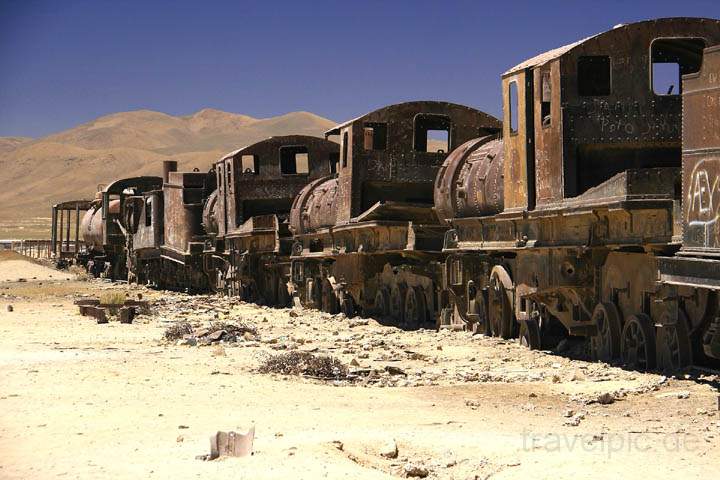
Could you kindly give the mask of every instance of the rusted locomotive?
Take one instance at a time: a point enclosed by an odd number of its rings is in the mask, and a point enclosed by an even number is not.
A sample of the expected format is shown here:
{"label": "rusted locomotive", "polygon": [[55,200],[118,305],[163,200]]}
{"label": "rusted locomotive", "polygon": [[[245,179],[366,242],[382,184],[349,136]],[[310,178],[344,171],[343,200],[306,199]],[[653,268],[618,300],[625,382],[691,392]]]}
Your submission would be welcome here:
{"label": "rusted locomotive", "polygon": [[664,290],[663,301],[668,304],[669,315],[662,326],[668,346],[681,363],[688,363],[692,360],[688,355],[692,350],[692,345],[688,346],[687,336],[696,335],[695,341],[702,345],[704,354],[713,358],[720,358],[720,310],[718,306],[718,291],[720,287],[720,161],[720,45],[704,50],[702,66],[699,71],[686,75],[683,79],[683,140],[680,215],[682,231],[681,249],[675,256],[658,259],[660,282]]}
{"label": "rusted locomotive", "polygon": [[177,172],[177,162],[165,161],[163,165],[163,177],[155,189],[144,191],[127,199],[122,212],[126,233],[126,245],[129,275],[128,280],[143,284],[150,284],[160,288],[205,291],[212,286],[204,269],[204,255],[209,236],[202,222],[203,209],[216,188],[214,171],[206,172]]}
{"label": "rusted locomotive", "polygon": [[419,101],[387,106],[332,128],[324,139],[302,136],[275,137],[229,153],[206,172],[179,173],[168,163],[163,179],[152,176],[113,183],[88,215],[88,233],[98,210],[103,229],[85,239],[118,270],[126,257],[131,279],[160,286],[198,290],[213,289],[256,302],[285,307],[293,296],[300,304],[330,312],[370,315],[411,328],[426,326],[465,329],[506,338],[517,337],[530,348],[550,346],[564,335],[589,337],[592,356],[641,369],[674,369],[720,355],[720,222],[720,20],[669,18],[624,25],[529,59],[502,75],[503,122],[473,108],[444,102]]}
{"label": "rusted locomotive", "polygon": [[350,316],[358,312],[371,313],[410,326],[421,326],[435,322],[441,271],[439,267],[444,229],[433,212],[433,184],[438,170],[451,148],[477,136],[498,133],[501,127],[499,120],[469,107],[444,102],[418,101],[388,106],[341,124],[326,132],[326,136],[340,136],[340,163],[336,174],[310,183],[295,199],[290,216],[290,228],[294,236],[291,290],[303,304],[334,313],[340,311]]}
{"label": "rusted locomotive", "polygon": [[[604,360],[618,359],[635,368],[676,368],[692,362],[693,342],[698,348],[705,338],[706,352],[717,356],[710,344],[717,331],[717,299],[708,275],[689,280],[684,277],[703,265],[696,255],[713,255],[702,229],[687,217],[698,188],[707,197],[705,183],[692,189],[688,165],[716,158],[718,110],[704,104],[699,91],[713,79],[713,49],[704,57],[703,48],[720,43],[720,21],[677,17],[624,25],[533,58],[507,71],[502,77],[504,121],[503,138],[487,137],[467,144],[451,154],[437,178],[436,211],[450,227],[445,237],[445,300],[441,321],[447,325],[459,325],[507,338],[517,336],[530,347],[539,348],[545,335],[561,324],[572,335],[590,336],[593,357]],[[686,106],[682,112],[681,75],[687,75]],[[671,66],[672,85],[662,85],[663,70]],[[685,154],[681,155],[681,120],[685,118]],[[683,243],[682,261],[673,256]],[[684,161],[686,171],[681,183],[681,165]],[[716,265],[708,269],[718,278]]]}
{"label": "rusted locomotive", "polygon": [[245,300],[279,306],[286,306],[290,300],[287,289],[292,239],[288,226],[288,218],[293,199],[306,185],[335,171],[339,156],[339,144],[320,138],[301,135],[273,137],[230,153],[214,164],[217,177],[217,196],[213,206],[208,205],[204,214],[204,223],[216,230],[213,251],[208,254],[207,265],[217,289]]}
{"label": "rusted locomotive", "polygon": [[121,179],[113,182],[101,189],[85,214],[80,225],[80,229],[86,251],[76,253],[81,257],[81,262],[87,266],[88,271],[95,276],[105,276],[112,279],[126,279],[128,274],[127,265],[127,250],[126,246],[127,232],[123,219],[122,213],[125,209],[128,198],[140,195],[147,191],[155,190],[161,186],[163,180],[159,177],[145,176]]}
{"label": "rusted locomotive", "polygon": [[217,290],[240,296],[245,300],[285,306],[289,300],[286,284],[289,271],[289,256],[291,241],[287,226],[287,217],[292,199],[306,183],[331,172],[337,160],[338,148],[336,143],[310,136],[293,135],[272,137],[229,153],[213,165],[209,172],[177,172],[176,162],[165,162],[163,188],[128,199],[125,217],[130,233],[128,244],[131,280],[160,287],[196,291]]}

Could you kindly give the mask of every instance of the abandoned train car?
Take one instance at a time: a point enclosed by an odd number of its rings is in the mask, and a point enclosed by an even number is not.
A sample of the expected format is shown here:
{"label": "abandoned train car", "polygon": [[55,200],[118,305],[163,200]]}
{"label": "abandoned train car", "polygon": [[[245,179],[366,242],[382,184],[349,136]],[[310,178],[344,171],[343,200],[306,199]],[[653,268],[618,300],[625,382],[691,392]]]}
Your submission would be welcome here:
{"label": "abandoned train car", "polygon": [[[675,256],[658,259],[661,284],[665,287],[663,300],[668,306],[667,318],[661,322],[665,344],[660,351],[673,355],[670,360],[680,365],[692,362],[693,346],[702,346],[705,356],[720,359],[720,309],[718,293],[720,287],[720,45],[704,50],[702,65],[699,71],[686,75],[683,79],[683,124],[682,183],[680,213],[682,232],[682,247]],[[650,332],[646,342],[653,338]]]}
{"label": "abandoned train car", "polygon": [[230,295],[238,295],[244,300],[285,307],[290,301],[287,286],[289,277],[292,237],[288,227],[288,218],[293,200],[307,184],[330,174],[336,170],[339,156],[339,147],[337,143],[321,138],[303,135],[275,136],[227,154],[215,164],[217,195],[204,211],[203,221],[215,238],[212,250],[206,254],[206,266],[215,288]]}
{"label": "abandoned train car", "polygon": [[127,234],[129,280],[142,284],[148,284],[161,288],[186,290],[198,292],[209,290],[210,283],[204,268],[204,254],[209,238],[202,221],[203,208],[216,188],[214,171],[201,172],[197,169],[191,172],[178,172],[176,161],[164,161],[162,182],[159,187],[128,198],[125,205],[124,218]]}
{"label": "abandoned train car", "polygon": [[502,74],[503,121],[466,106],[436,101],[416,101],[387,106],[332,128],[324,139],[305,136],[273,137],[225,155],[207,172],[176,172],[172,161],[164,167],[164,177],[140,177],[115,182],[102,191],[82,223],[84,239],[93,256],[92,268],[122,279],[127,264],[131,277],[160,286],[199,290],[213,289],[256,302],[285,307],[293,296],[303,305],[334,313],[374,315],[406,327],[434,326],[466,329],[507,338],[517,337],[530,348],[548,346],[566,334],[589,337],[593,357],[642,369],[674,369],[720,356],[720,232],[718,220],[720,157],[720,20],[693,18],[667,18],[627,24],[531,58]]}
{"label": "abandoned train car", "polygon": [[141,176],[116,180],[97,192],[96,197],[83,217],[80,228],[85,246],[84,256],[82,262],[86,263],[88,272],[96,276],[104,276],[115,280],[126,279],[128,275],[127,264],[127,246],[128,234],[123,215],[128,198],[136,196],[160,188],[162,181],[161,177]]}
{"label": "abandoned train car", "polygon": [[437,171],[451,148],[475,137],[499,132],[502,124],[493,117],[470,107],[438,101],[416,101],[387,106],[337,126],[327,132],[325,136],[340,136],[340,161],[336,175],[310,183],[295,199],[290,216],[290,227],[295,239],[292,254],[292,291],[303,304],[331,312],[344,311],[348,316],[358,312],[373,313],[410,326],[421,326],[434,321],[440,284],[438,267],[444,230],[433,213],[433,184]]}
{"label": "abandoned train car", "polygon": [[[703,48],[720,43],[720,21],[707,19],[672,18],[625,25],[535,57],[507,71],[502,78],[504,121],[503,140],[489,137],[465,146],[465,151],[454,152],[438,180],[437,211],[450,226],[443,243],[446,254],[444,324],[459,324],[507,338],[519,335],[522,342],[536,349],[560,323],[571,335],[590,335],[593,356],[607,361],[620,357],[626,364],[639,368],[673,368],[689,362],[689,344],[708,328],[704,295],[694,292],[673,295],[657,283],[659,259],[672,255],[680,248],[681,121],[682,115],[681,76],[698,72],[703,64]],[[684,346],[680,355],[671,326],[686,318],[688,323],[682,330]],[[670,86],[662,83],[670,78],[660,72],[670,66],[674,68]]]}

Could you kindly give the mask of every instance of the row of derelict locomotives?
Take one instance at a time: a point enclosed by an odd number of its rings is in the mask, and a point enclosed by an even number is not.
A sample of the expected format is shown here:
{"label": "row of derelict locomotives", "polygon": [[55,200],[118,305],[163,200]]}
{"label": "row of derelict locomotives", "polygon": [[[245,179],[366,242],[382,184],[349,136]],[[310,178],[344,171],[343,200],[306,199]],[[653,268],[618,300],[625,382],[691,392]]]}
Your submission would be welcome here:
{"label": "row of derelict locomotives", "polygon": [[331,128],[324,139],[299,135],[273,137],[227,154],[205,172],[178,172],[176,162],[165,162],[162,177],[123,178],[103,188],[89,205],[81,226],[85,248],[79,253],[93,273],[171,289],[220,292],[265,305],[286,306],[295,303],[333,313],[369,315],[404,328],[453,328],[518,340],[531,348],[551,348],[566,336],[588,337],[594,359],[625,364],[630,368],[671,370],[720,360],[720,20],[671,17],[625,25],[529,59],[502,75],[503,121],[467,106],[437,101],[416,101],[387,106]]}

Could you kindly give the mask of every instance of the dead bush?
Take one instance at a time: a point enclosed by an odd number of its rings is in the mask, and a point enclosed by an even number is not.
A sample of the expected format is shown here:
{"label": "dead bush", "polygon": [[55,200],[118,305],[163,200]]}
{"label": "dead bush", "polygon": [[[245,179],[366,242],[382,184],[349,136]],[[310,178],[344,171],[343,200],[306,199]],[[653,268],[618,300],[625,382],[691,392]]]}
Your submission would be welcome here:
{"label": "dead bush", "polygon": [[107,292],[100,295],[100,303],[103,305],[121,305],[125,303],[126,297],[126,293],[123,291],[118,291],[114,292]]}
{"label": "dead bush", "polygon": [[325,379],[338,379],[345,378],[347,374],[347,368],[341,361],[336,358],[328,356],[316,356],[308,352],[291,351],[284,353],[272,355],[265,359],[259,369],[260,373],[275,373],[287,375],[301,375]]}
{"label": "dead bush", "polygon": [[225,330],[226,334],[230,336],[237,337],[242,336],[246,332],[252,333],[253,335],[257,335],[257,330],[255,326],[250,324],[216,321],[210,323],[209,330],[211,331]]}
{"label": "dead bush", "polygon": [[175,324],[170,326],[165,330],[164,335],[165,340],[170,341],[175,341],[183,338],[185,335],[193,333],[193,327],[187,322],[179,322]]}
{"label": "dead bush", "polygon": [[75,275],[77,280],[84,281],[89,280],[89,276],[87,270],[83,267],[79,265],[71,265],[68,269],[69,273]]}

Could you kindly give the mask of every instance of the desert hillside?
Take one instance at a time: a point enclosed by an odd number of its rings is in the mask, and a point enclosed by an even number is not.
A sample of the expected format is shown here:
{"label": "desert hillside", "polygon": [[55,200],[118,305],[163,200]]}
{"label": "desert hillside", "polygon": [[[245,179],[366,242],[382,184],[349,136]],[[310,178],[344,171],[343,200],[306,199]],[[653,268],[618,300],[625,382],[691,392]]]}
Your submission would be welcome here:
{"label": "desert hillside", "polygon": [[36,217],[49,217],[50,204],[65,200],[92,197],[98,185],[111,179],[128,175],[159,174],[162,160],[175,159],[183,169],[199,168],[203,170],[225,153],[245,145],[274,135],[297,134],[320,135],[335,122],[307,112],[294,112],[275,117],[262,119],[211,109],[205,109],[189,116],[174,116],[159,112],[146,110],[124,112],[108,115],[65,131],[37,139],[22,137],[0,137],[0,168],[4,186],[0,193],[0,237],[33,236],[23,234],[13,227],[17,219],[30,219]]}

